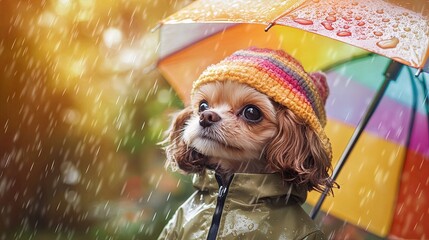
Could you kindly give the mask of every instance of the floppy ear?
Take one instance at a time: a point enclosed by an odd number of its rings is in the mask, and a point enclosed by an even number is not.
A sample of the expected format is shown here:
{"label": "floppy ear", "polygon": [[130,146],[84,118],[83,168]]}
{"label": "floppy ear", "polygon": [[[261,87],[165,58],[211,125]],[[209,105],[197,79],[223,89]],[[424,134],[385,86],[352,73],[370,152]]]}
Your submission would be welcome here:
{"label": "floppy ear", "polygon": [[267,145],[264,152],[267,160],[269,171],[278,172],[282,174],[284,180],[288,182],[306,187],[308,191],[313,190],[322,191],[328,186],[333,187],[329,180],[329,176],[328,171],[331,167],[330,159],[328,155],[324,150],[322,143],[317,134],[302,120],[287,108],[279,106],[277,115],[278,121],[278,133]]}
{"label": "floppy ear", "polygon": [[187,125],[187,122],[191,116],[193,112],[190,106],[175,114],[172,120],[171,126],[167,131],[168,135],[162,144],[166,144],[165,149],[167,159],[166,164],[166,168],[170,167],[173,171],[180,169],[186,173],[202,172],[205,167],[204,162],[205,160],[203,155],[197,152],[186,144],[183,139],[183,132]]}

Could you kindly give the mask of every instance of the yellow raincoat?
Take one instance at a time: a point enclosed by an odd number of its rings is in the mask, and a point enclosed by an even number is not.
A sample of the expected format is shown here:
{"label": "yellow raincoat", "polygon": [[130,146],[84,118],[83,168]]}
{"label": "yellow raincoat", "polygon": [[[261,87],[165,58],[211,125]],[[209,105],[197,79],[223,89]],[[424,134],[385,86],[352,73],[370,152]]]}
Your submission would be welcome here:
{"label": "yellow raincoat", "polygon": [[291,239],[325,239],[325,235],[318,229],[300,205],[305,201],[307,194],[306,190],[282,183],[281,177],[276,174],[249,174],[239,173],[234,175],[229,183],[224,184],[214,171],[206,170],[205,174],[195,175],[193,179],[193,185],[197,190],[177,211],[160,235],[158,239],[184,239],[188,240],[203,239]]}

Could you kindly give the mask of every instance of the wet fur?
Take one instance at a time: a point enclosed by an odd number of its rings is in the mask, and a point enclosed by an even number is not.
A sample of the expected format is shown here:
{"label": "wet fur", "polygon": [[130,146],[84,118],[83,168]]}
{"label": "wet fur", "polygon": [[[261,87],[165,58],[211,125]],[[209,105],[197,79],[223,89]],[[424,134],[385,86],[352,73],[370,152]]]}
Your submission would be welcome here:
{"label": "wet fur", "polygon": [[[305,187],[309,190],[323,191],[327,187],[332,187],[328,172],[331,167],[330,159],[323,149],[322,143],[313,130],[287,108],[271,101],[267,96],[243,84],[228,81],[205,84],[193,94],[191,104],[174,116],[167,137],[164,142],[166,145],[167,165],[175,170],[179,169],[186,173],[201,173],[206,168],[214,169],[226,177],[236,172],[261,173],[280,173],[285,181]],[[210,106],[210,110],[216,112],[223,119],[205,130],[199,124],[199,117],[198,107],[201,100],[206,100]],[[263,117],[262,121],[255,123],[248,123],[239,113],[246,104],[253,104],[261,110]],[[205,138],[206,134],[210,139]]]}

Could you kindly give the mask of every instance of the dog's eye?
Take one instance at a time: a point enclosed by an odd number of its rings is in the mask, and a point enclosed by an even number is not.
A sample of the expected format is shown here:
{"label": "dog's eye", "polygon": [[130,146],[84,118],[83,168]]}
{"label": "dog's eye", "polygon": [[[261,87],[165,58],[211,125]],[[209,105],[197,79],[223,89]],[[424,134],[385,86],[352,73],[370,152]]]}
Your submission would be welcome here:
{"label": "dog's eye", "polygon": [[257,122],[261,120],[262,119],[262,115],[261,112],[256,106],[252,105],[246,105],[242,112],[242,116],[247,120],[251,121],[252,122]]}
{"label": "dog's eye", "polygon": [[199,112],[202,112],[209,109],[209,107],[208,103],[204,100],[200,102],[199,107]]}

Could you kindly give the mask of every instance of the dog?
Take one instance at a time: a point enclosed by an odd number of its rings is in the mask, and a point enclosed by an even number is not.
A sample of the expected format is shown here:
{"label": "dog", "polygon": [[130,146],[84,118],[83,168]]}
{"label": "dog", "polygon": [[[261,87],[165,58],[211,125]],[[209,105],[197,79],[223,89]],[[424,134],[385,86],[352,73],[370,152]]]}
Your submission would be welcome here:
{"label": "dog", "polygon": [[[239,51],[217,65],[208,68],[193,85],[190,105],[175,115],[165,141],[166,145],[167,167],[187,173],[194,173],[198,176],[203,176],[208,171],[214,173],[220,187],[226,189],[241,174],[254,177],[261,176],[277,176],[285,189],[291,186],[305,193],[312,190],[321,191],[334,185],[329,178],[332,155],[329,142],[321,127],[327,121],[323,107],[327,96],[326,76],[319,72],[308,74],[304,72],[301,65],[287,53],[277,50],[251,48]],[[184,239],[191,236],[196,237],[192,230],[184,230],[172,231],[174,223],[170,223],[159,238]],[[294,236],[294,238],[314,236],[318,240],[323,235],[307,218],[306,223],[313,232]],[[305,101],[297,94],[284,98],[284,89],[289,93],[294,91],[311,92],[302,95],[315,101]],[[243,232],[245,238],[266,235],[253,231]],[[223,237],[230,236],[225,229],[222,233],[218,225],[214,235]],[[198,237],[210,239],[214,216],[208,233],[200,234]],[[274,81],[276,77],[297,88],[288,89],[285,84]],[[276,201],[285,195],[289,200],[291,194],[275,195]],[[313,106],[312,112],[302,106]],[[219,191],[216,206],[221,201]],[[208,189],[199,188],[200,194]],[[174,227],[186,228],[186,224]],[[279,69],[289,74],[278,73]],[[300,87],[294,82],[303,82]],[[267,78],[267,72],[273,74]],[[263,69],[261,75],[258,67]],[[294,201],[303,203],[302,199]],[[285,66],[281,66],[281,60]],[[175,217],[177,225],[177,213]]]}

